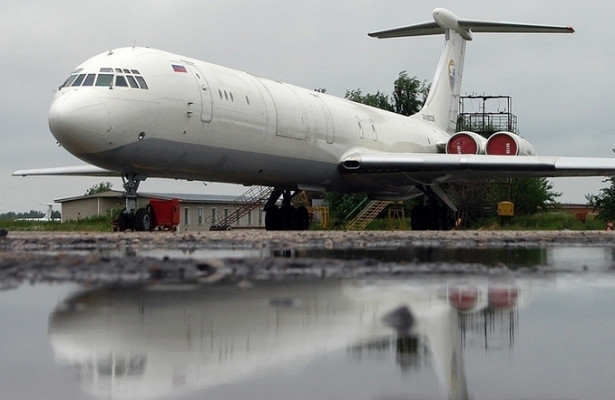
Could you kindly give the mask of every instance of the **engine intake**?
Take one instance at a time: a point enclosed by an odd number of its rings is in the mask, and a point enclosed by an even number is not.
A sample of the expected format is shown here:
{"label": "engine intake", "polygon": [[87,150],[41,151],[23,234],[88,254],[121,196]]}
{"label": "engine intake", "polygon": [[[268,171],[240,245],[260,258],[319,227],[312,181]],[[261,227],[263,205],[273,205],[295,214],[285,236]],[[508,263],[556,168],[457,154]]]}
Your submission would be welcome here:
{"label": "engine intake", "polygon": [[485,154],[485,150],[487,141],[484,137],[476,133],[467,131],[462,131],[453,135],[448,141],[446,147],[446,154]]}
{"label": "engine intake", "polygon": [[486,144],[486,154],[491,155],[530,156],[535,154],[533,147],[528,141],[513,133],[505,131],[500,131],[491,135]]}

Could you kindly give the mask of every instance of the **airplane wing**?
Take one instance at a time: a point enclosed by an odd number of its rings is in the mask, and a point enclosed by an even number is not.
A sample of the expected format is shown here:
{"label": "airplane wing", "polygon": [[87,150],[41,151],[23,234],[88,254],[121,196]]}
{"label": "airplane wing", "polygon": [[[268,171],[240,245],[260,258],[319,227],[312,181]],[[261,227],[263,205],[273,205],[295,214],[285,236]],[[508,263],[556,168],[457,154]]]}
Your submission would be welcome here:
{"label": "airplane wing", "polygon": [[403,153],[386,153],[358,151],[344,157],[340,160],[339,169],[341,173],[365,182],[360,175],[379,175],[380,185],[389,179],[401,185],[412,182],[426,185],[444,182],[467,180],[498,178],[547,177],[599,176],[615,176],[615,158],[515,156],[474,155]]}
{"label": "airplane wing", "polygon": [[18,170],[13,172],[12,176],[23,176],[44,175],[89,176],[121,176],[121,173],[117,171],[109,170],[90,165],[82,165],[80,166],[59,167],[49,168],[32,169]]}

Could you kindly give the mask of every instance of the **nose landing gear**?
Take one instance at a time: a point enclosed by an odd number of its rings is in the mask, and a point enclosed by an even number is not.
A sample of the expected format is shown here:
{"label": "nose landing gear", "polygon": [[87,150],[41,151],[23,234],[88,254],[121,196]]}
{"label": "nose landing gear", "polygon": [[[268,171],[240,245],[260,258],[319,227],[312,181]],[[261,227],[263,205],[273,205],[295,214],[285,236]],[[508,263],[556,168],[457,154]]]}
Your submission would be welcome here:
{"label": "nose landing gear", "polygon": [[137,192],[140,182],[146,179],[146,177],[141,175],[127,173],[122,176],[126,200],[126,206],[120,213],[115,221],[118,230],[123,231],[128,230],[145,231],[149,231],[154,228],[153,221],[153,215],[150,207],[142,208],[137,209]]}

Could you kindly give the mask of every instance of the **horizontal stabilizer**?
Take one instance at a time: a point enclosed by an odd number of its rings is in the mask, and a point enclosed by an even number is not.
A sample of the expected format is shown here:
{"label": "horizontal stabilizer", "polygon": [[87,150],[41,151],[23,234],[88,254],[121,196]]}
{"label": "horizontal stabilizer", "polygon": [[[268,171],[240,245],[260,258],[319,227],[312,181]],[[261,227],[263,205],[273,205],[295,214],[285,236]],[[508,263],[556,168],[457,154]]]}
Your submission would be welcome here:
{"label": "horizontal stabilizer", "polygon": [[428,22],[397,28],[369,33],[369,37],[384,38],[391,38],[430,35],[443,34],[446,29],[452,29],[460,33],[465,39],[471,40],[471,32],[482,33],[495,33],[499,32],[506,33],[574,33],[573,27],[551,25],[531,24],[464,20],[460,20],[451,12],[447,10],[439,8],[434,11],[434,22]]}
{"label": "horizontal stabilizer", "polygon": [[12,175],[15,176],[28,176],[43,175],[72,176],[121,176],[120,172],[105,169],[90,165],[83,165],[79,166],[59,167],[50,168],[28,169],[14,171]]}

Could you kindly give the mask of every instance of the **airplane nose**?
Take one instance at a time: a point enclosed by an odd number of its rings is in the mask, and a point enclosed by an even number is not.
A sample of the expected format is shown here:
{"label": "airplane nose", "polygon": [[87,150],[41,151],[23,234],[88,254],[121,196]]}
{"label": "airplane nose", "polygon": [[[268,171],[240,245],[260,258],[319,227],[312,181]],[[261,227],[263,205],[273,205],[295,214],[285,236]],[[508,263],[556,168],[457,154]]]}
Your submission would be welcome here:
{"label": "airplane nose", "polygon": [[53,102],[48,113],[49,128],[56,139],[62,146],[75,155],[100,151],[100,145],[107,139],[105,135],[109,132],[111,127],[109,110],[101,100],[92,93],[77,91],[60,94]]}

